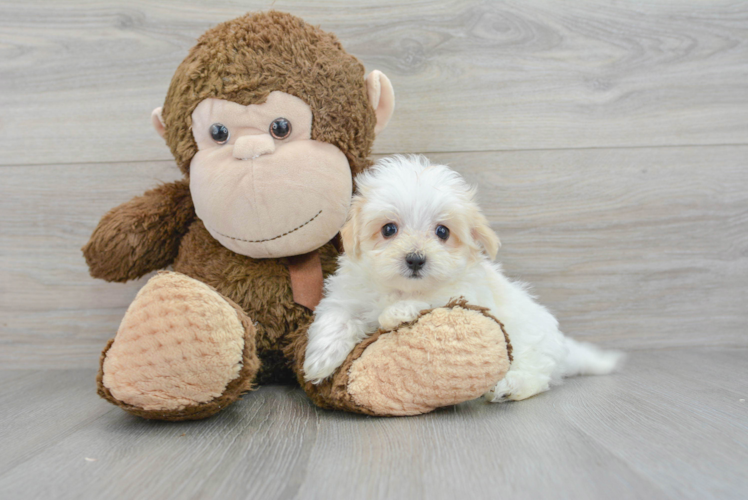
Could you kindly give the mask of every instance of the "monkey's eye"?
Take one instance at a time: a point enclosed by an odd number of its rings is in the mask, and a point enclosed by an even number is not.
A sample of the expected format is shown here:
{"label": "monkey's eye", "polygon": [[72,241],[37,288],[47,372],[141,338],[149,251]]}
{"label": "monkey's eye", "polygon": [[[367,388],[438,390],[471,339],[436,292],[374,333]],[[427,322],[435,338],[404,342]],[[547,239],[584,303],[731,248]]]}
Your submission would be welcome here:
{"label": "monkey's eye", "polygon": [[389,238],[395,235],[398,231],[398,226],[394,223],[388,223],[383,226],[381,230],[381,233],[385,238]]}
{"label": "monkey's eye", "polygon": [[271,124],[269,130],[269,134],[276,139],[282,140],[286,138],[290,135],[291,131],[291,123],[284,118],[276,118]]}
{"label": "monkey's eye", "polygon": [[444,241],[448,240],[450,234],[450,230],[445,226],[439,224],[436,228],[435,233],[437,237]]}
{"label": "monkey's eye", "polygon": [[230,135],[227,127],[220,123],[213,123],[210,128],[210,134],[212,138],[216,143],[221,144],[225,144],[228,140]]}

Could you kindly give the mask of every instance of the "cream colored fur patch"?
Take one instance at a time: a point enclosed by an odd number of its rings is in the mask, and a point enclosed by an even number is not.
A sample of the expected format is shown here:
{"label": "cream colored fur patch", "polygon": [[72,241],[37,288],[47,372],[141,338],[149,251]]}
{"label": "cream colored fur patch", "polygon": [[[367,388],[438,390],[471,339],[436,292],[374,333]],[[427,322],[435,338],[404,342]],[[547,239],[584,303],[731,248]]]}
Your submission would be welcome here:
{"label": "cream colored fur patch", "polygon": [[125,403],[147,410],[174,410],[209,401],[221,395],[229,382],[236,378],[241,370],[245,330],[235,309],[207,285],[179,273],[161,272],[150,280],[140,291],[126,313],[103,365],[103,382],[115,398]]}

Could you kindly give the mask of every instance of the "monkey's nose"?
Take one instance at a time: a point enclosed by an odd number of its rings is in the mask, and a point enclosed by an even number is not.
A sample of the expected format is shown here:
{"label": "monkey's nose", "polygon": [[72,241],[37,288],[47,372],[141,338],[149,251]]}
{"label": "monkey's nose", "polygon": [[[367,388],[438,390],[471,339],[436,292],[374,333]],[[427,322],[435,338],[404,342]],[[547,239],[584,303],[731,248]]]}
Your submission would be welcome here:
{"label": "monkey's nose", "polygon": [[238,138],[233,147],[233,156],[238,159],[243,160],[253,159],[263,155],[273,153],[275,148],[275,144],[273,138],[268,134],[261,134],[257,135],[245,135]]}
{"label": "monkey's nose", "polygon": [[426,259],[425,255],[417,253],[410,253],[406,255],[405,260],[408,267],[409,268],[414,271],[418,271],[425,265]]}

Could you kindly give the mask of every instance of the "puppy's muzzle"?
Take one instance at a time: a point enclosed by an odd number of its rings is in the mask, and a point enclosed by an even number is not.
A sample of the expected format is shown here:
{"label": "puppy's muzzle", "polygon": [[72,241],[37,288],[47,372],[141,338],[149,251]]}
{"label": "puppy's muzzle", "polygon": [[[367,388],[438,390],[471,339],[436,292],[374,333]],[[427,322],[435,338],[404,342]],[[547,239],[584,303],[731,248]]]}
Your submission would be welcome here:
{"label": "puppy's muzzle", "polygon": [[410,253],[405,256],[405,261],[408,268],[412,270],[414,274],[421,270],[424,266],[426,262],[426,258],[425,255],[417,253]]}

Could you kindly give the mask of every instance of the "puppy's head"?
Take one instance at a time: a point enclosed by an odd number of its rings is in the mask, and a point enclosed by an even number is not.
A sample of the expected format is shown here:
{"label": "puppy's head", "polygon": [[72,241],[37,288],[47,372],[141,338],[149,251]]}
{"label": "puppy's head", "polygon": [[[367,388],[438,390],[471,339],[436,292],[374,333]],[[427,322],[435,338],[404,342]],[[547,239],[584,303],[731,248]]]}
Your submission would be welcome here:
{"label": "puppy's head", "polygon": [[427,290],[458,279],[468,266],[487,256],[494,260],[500,244],[498,237],[489,226],[474,200],[475,192],[457,173],[442,165],[433,165],[423,156],[397,156],[380,159],[376,165],[356,178],[357,192],[353,200],[348,220],[341,231],[344,247],[350,260],[361,263],[372,279],[385,288],[407,291]]}

